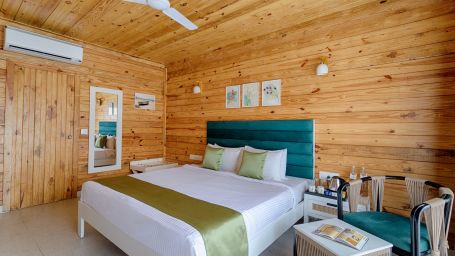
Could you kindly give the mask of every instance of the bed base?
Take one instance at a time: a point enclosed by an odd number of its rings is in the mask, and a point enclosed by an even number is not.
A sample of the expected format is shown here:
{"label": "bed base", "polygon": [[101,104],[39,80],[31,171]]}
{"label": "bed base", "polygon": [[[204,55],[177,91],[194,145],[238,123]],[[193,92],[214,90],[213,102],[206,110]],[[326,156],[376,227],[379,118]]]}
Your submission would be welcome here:
{"label": "bed base", "polygon": [[[87,222],[123,251],[131,256],[158,255],[157,253],[131,237],[101,215],[88,205],[81,201],[78,201],[78,234],[80,238],[84,238],[84,232],[85,222]],[[303,200],[293,209],[286,213],[270,224],[253,240],[249,244],[249,256],[255,256],[260,254],[283,234],[287,230],[294,225],[297,221],[303,217]]]}

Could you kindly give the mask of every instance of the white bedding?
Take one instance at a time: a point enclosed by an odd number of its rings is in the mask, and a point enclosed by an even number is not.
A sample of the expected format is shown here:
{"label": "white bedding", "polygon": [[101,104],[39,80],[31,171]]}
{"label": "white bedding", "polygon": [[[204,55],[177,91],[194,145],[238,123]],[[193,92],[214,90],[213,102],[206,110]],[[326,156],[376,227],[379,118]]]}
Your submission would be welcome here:
{"label": "white bedding", "polygon": [[[241,213],[244,219],[247,231],[249,242],[268,224],[297,205],[301,201],[308,180],[290,177],[286,181],[280,182],[261,181],[243,177],[228,172],[217,172],[190,165],[181,167],[132,175],[134,177],[154,184],[159,186],[168,188],[208,202],[224,206],[235,210]],[[90,181],[83,184],[81,200],[95,210],[130,236],[148,247],[158,255],[188,255],[206,256],[204,244],[201,234],[191,226],[180,220],[165,214],[132,198],[103,186],[95,182]]]}
{"label": "white bedding", "polygon": [[116,151],[115,149],[101,148],[96,148],[95,146],[94,155],[94,166],[97,167],[111,165],[115,165],[116,161]]}
{"label": "white bedding", "polygon": [[96,148],[95,146],[94,154],[94,158],[98,160],[98,159],[103,160],[101,159],[106,159],[115,158],[116,156],[116,151],[115,149],[101,148]]}

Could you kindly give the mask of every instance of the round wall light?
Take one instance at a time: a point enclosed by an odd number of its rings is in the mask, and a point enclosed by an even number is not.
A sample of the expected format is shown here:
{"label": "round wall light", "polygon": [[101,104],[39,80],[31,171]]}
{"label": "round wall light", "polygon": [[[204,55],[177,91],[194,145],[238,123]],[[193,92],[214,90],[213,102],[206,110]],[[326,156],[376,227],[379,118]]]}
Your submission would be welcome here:
{"label": "round wall light", "polygon": [[323,76],[328,74],[329,70],[327,63],[327,59],[325,57],[321,57],[321,63],[317,66],[316,71],[316,75],[321,76]]}
{"label": "round wall light", "polygon": [[196,94],[200,94],[201,92],[201,83],[200,81],[196,81],[198,82],[194,85],[193,89],[193,93]]}

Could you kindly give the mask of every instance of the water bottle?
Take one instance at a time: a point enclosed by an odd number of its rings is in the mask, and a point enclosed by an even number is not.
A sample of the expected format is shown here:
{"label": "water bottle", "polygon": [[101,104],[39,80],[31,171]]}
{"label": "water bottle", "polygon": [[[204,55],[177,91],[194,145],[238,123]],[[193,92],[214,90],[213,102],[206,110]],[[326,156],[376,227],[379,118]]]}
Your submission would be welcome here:
{"label": "water bottle", "polygon": [[360,173],[360,178],[368,177],[367,176],[366,170],[364,166],[363,165]]}
{"label": "water bottle", "polygon": [[355,180],[357,179],[357,175],[356,171],[355,166],[353,166],[351,171],[350,173],[350,177],[349,175],[350,180]]}

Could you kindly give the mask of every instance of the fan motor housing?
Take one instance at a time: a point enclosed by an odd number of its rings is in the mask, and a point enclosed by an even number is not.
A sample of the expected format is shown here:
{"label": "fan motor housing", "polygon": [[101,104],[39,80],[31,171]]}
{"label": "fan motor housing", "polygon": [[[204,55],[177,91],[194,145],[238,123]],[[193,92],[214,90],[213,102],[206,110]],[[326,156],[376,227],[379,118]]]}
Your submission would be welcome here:
{"label": "fan motor housing", "polygon": [[153,8],[155,9],[162,10],[160,11],[170,8],[170,5],[169,1],[165,0],[147,0],[148,5]]}

